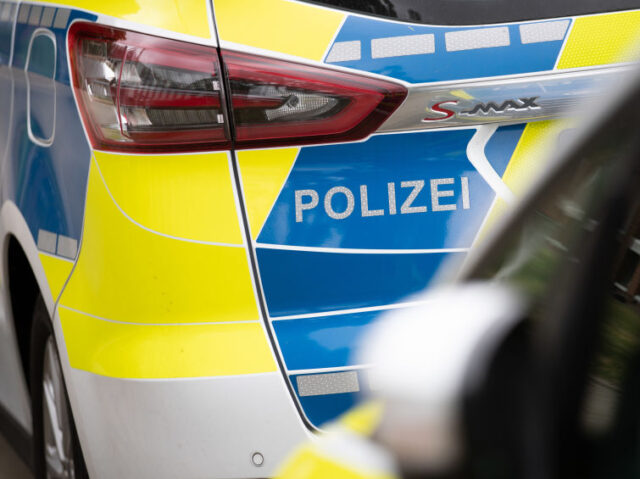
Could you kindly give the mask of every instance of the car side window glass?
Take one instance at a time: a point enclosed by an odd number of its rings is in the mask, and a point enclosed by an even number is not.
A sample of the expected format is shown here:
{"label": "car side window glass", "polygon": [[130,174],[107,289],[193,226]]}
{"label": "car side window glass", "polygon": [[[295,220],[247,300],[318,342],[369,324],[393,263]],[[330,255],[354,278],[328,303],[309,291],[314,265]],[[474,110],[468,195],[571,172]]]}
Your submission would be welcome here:
{"label": "car side window glass", "polygon": [[585,438],[586,447],[590,449],[588,456],[594,458],[593,477],[612,479],[638,477],[640,473],[640,237],[640,194],[636,194],[630,206],[625,225],[619,233],[617,255],[613,269],[613,279],[608,306],[602,323],[599,341],[591,367],[581,417]]}
{"label": "car side window glass", "polygon": [[622,139],[604,137],[585,154],[577,157],[544,192],[540,194],[526,210],[521,213],[519,221],[500,240],[501,246],[493,248],[494,254],[485,259],[473,276],[477,279],[495,279],[512,284],[533,299],[542,296],[551,283],[557,272],[561,261],[572,255],[584,232],[593,230],[597,221],[594,217],[595,208],[603,197],[608,182],[614,169],[615,158],[626,153],[625,148],[615,144]]}

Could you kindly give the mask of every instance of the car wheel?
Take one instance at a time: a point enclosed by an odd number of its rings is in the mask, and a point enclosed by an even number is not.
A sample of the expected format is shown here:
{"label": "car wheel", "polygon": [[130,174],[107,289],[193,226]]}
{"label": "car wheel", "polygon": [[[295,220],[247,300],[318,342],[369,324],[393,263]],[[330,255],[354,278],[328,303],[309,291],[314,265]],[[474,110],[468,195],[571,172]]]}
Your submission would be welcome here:
{"label": "car wheel", "polygon": [[84,479],[88,477],[75,428],[68,400],[58,353],[49,316],[41,295],[38,295],[33,314],[31,341],[31,359],[30,376],[33,425],[34,471],[36,479]]}

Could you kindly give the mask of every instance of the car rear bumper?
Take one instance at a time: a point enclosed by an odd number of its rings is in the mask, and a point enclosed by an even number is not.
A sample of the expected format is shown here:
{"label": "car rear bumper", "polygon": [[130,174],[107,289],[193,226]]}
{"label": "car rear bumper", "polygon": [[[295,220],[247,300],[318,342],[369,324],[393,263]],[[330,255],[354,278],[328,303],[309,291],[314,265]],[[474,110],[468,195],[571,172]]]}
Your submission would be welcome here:
{"label": "car rear bumper", "polygon": [[[92,478],[213,478],[268,477],[293,447],[311,436],[302,422],[280,372],[249,375],[191,379],[133,380],[106,377],[70,368],[67,363],[65,370],[70,399],[87,466]],[[257,467],[251,459],[255,453],[260,453],[264,459],[263,465]]]}

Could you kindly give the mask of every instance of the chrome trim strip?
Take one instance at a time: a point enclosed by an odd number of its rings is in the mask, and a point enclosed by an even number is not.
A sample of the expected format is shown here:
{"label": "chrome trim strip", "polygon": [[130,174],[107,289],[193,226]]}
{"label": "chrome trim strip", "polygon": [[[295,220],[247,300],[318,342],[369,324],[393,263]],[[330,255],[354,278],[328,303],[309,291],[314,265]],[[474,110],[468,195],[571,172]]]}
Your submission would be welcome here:
{"label": "chrome trim strip", "polygon": [[633,65],[623,64],[612,67],[596,68],[511,77],[494,80],[478,80],[454,82],[445,84],[409,87],[409,93],[404,102],[380,128],[378,132],[389,132],[472,126],[491,123],[509,124],[563,117],[568,110],[588,99],[604,96],[612,90],[606,86],[613,84],[626,72],[632,70]]}

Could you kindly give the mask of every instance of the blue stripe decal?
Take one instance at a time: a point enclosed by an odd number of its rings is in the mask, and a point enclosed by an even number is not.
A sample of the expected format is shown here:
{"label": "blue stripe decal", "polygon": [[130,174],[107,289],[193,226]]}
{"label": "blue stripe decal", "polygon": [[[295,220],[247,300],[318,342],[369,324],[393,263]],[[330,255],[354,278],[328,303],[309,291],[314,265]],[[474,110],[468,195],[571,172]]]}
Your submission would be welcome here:
{"label": "blue stripe decal", "polygon": [[380,311],[309,318],[274,321],[273,326],[277,335],[286,366],[288,370],[296,370],[343,367],[355,364],[353,356],[358,347],[360,339],[368,327],[381,313]]}
{"label": "blue stripe decal", "polygon": [[[465,149],[476,130],[457,130],[375,136],[364,142],[303,148],[258,238],[258,243],[314,247],[373,249],[419,249],[466,248],[470,246],[494,198],[494,193],[468,160]],[[522,131],[522,126],[499,128],[490,142],[489,159],[498,170],[504,171]],[[351,211],[346,217],[337,219],[331,212],[345,213]],[[468,196],[463,191],[464,181],[468,187]],[[311,207],[313,195],[317,195],[315,206]],[[434,193],[448,194],[434,199]],[[444,179],[449,184],[433,184]],[[353,202],[349,206],[349,194]]]}
{"label": "blue stripe decal", "polygon": [[[500,25],[489,25],[485,27],[445,27],[408,24],[350,15],[346,20],[334,42],[349,42],[360,41],[361,49],[359,58],[342,61],[332,61],[332,55],[328,55],[326,62],[342,66],[379,74],[413,83],[445,81],[537,72],[552,70],[560,52],[566,31],[561,39],[528,43],[523,43],[519,30],[520,24]],[[407,55],[388,57],[372,58],[371,40],[413,35],[433,35],[434,52]],[[508,29],[507,44],[491,47],[482,47],[482,43],[464,50],[447,49],[446,34],[452,32],[466,32],[483,28],[497,29],[501,27]]]}
{"label": "blue stripe decal", "polygon": [[[357,143],[303,147],[267,219],[256,244],[258,267],[269,314],[284,362],[289,371],[313,370],[354,366],[354,352],[367,327],[380,313],[374,312],[328,315],[323,313],[396,304],[429,286],[450,262],[460,262],[473,241],[495,197],[493,191],[469,161],[466,151],[475,129],[378,135]],[[299,397],[300,403],[312,423],[318,425],[341,413],[355,402],[358,393],[344,393]],[[484,148],[487,158],[498,174],[503,174],[524,129],[524,125],[499,127]],[[277,318],[317,313],[322,316],[285,319]]]}
{"label": "blue stripe decal", "polygon": [[272,317],[386,305],[394,303],[425,288],[442,265],[449,253],[399,254],[349,254],[280,250],[256,248],[262,282],[269,313]]}

